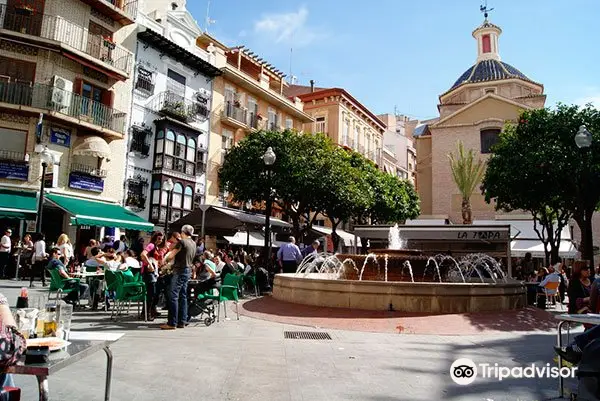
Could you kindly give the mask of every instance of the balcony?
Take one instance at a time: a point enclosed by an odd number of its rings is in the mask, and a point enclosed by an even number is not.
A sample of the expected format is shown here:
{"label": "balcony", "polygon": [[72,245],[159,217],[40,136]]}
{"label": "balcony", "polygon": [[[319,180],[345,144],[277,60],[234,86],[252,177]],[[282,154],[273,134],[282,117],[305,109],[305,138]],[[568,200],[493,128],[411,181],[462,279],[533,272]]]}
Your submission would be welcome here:
{"label": "balcony", "polygon": [[0,107],[27,112],[34,114],[45,113],[69,123],[80,125],[106,135],[122,139],[125,129],[126,113],[117,111],[101,103],[72,92],[63,90],[52,86],[38,83],[33,84],[14,82],[0,82]]}
{"label": "balcony", "polygon": [[0,150],[0,161],[22,163],[27,164],[26,155],[22,152],[11,151],[5,150]]}
{"label": "balcony", "polygon": [[0,4],[0,33],[4,36],[14,36],[19,39],[42,45],[55,47],[93,63],[103,71],[118,75],[119,79],[126,79],[130,73],[133,61],[133,54],[125,48],[98,34],[90,34],[87,28],[82,27],[60,17],[36,13],[28,8],[17,9]]}
{"label": "balcony", "polygon": [[131,135],[132,139],[130,147],[130,152],[135,153],[141,158],[145,158],[149,157],[151,145],[150,140],[151,135],[152,137],[152,130],[147,127],[131,126]]}
{"label": "balcony", "polygon": [[247,128],[247,124],[248,120],[247,115],[247,110],[238,106],[231,102],[226,102],[221,118],[221,121],[230,125],[234,127],[243,129]]}
{"label": "balcony", "polygon": [[138,8],[138,0],[81,0],[85,3],[90,5],[94,9],[98,11],[99,13],[108,17],[124,26],[134,23],[137,16]]}
{"label": "balcony", "polygon": [[150,108],[157,112],[183,122],[202,121],[209,117],[209,111],[206,105],[198,102],[187,99],[182,96],[172,92],[167,91],[159,93],[153,100]]}
{"label": "balcony", "polygon": [[107,170],[97,168],[89,165],[77,163],[71,163],[71,172],[77,172],[86,174],[95,177],[101,178],[105,178],[109,175]]}

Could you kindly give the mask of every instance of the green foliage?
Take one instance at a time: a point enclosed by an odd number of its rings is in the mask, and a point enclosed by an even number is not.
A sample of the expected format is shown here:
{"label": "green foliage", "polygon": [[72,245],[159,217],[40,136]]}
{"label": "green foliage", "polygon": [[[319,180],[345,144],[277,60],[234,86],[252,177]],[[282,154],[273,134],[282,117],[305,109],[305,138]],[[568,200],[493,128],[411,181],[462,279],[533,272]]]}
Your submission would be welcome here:
{"label": "green foliage", "polygon": [[[521,113],[518,124],[509,124],[504,128],[489,160],[482,187],[487,203],[495,201],[497,209],[506,211],[521,210],[529,211],[540,226],[538,234],[546,246],[550,246],[553,259],[557,257],[561,231],[572,215],[576,220],[587,212],[593,211],[600,200],[600,133],[600,113],[589,106],[581,109],[576,106],[558,105],[554,110],[546,109],[528,110]],[[573,139],[581,124],[586,124],[595,139],[589,152],[577,148]]]}
{"label": "green foliage", "polygon": [[484,161],[480,159],[476,160],[475,153],[473,149],[466,151],[461,141],[457,141],[457,154],[451,153],[448,156],[452,173],[453,179],[464,200],[469,200],[475,189],[480,182],[485,171],[485,165]]}
{"label": "green foliage", "polygon": [[[295,236],[300,236],[311,227],[313,221],[319,213],[326,215],[332,222],[335,230],[339,223],[351,219],[371,219],[378,222],[395,222],[417,217],[419,213],[418,197],[412,185],[382,172],[370,161],[357,153],[345,150],[332,143],[330,139],[321,134],[300,134],[294,131],[275,132],[261,131],[249,135],[233,147],[225,157],[225,161],[219,172],[220,186],[231,193],[236,201],[263,201],[267,199],[267,189],[270,183],[274,200],[293,221]],[[271,169],[272,173],[268,176],[261,156],[270,145],[278,157]]]}

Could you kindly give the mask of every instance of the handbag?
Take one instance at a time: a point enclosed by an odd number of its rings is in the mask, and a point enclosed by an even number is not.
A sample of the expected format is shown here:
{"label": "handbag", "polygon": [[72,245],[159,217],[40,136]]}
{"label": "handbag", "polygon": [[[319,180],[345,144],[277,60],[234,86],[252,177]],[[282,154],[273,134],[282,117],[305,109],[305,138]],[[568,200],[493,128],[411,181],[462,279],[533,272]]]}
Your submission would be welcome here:
{"label": "handbag", "polygon": [[158,264],[157,260],[152,257],[149,257],[148,260],[149,264],[145,267],[145,271],[148,273],[153,273],[157,270],[158,266]]}

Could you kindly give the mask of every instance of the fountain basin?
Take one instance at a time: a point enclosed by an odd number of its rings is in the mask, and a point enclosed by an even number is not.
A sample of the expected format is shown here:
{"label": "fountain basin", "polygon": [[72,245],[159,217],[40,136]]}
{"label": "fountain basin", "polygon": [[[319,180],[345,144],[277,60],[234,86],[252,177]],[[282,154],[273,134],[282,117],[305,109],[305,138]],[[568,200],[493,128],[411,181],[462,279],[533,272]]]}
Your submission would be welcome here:
{"label": "fountain basin", "polygon": [[330,273],[310,273],[303,275],[292,273],[276,274],[274,282],[273,297],[281,301],[325,307],[351,308],[367,310],[390,310],[390,305],[393,310],[411,313],[442,314],[512,310],[526,306],[526,290],[524,285],[517,281],[493,283],[475,283],[403,282],[363,281],[334,279]]}

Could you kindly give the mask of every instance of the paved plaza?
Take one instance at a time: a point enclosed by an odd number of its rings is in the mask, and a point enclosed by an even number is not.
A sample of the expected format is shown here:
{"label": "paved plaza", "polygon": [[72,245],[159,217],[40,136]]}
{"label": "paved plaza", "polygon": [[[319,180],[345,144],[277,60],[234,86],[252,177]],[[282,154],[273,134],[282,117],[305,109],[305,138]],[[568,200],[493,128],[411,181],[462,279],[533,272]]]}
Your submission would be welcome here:
{"label": "paved plaza", "polygon": [[[110,320],[110,313],[78,312],[72,330],[89,330],[126,333],[124,337],[112,346],[114,361],[112,400],[290,400],[372,400],[376,401],[411,400],[542,400],[557,397],[557,379],[516,379],[497,381],[478,379],[471,385],[460,386],[453,383],[448,373],[452,361],[462,357],[478,362],[512,366],[553,363],[552,346],[556,340],[554,328],[542,320],[539,330],[518,331],[519,325],[508,331],[480,328],[479,333],[457,335],[411,334],[393,332],[372,332],[300,325],[267,320],[265,315],[251,317],[260,306],[274,301],[249,300],[243,305],[240,320],[235,320],[234,305],[229,308],[229,318],[209,327],[197,322],[182,330],[166,332],[157,329],[162,320],[149,323],[135,321],[133,316],[115,321]],[[105,353],[99,352],[74,364],[50,377],[50,391],[54,400],[103,400],[105,365]],[[331,340],[284,339],[284,331],[316,331],[329,333]],[[35,377],[16,376],[16,382],[24,391],[24,400],[38,399]],[[0,289],[11,301],[15,298],[22,283],[3,281]],[[443,320],[436,318],[442,332]],[[32,294],[43,291],[37,288]]]}

